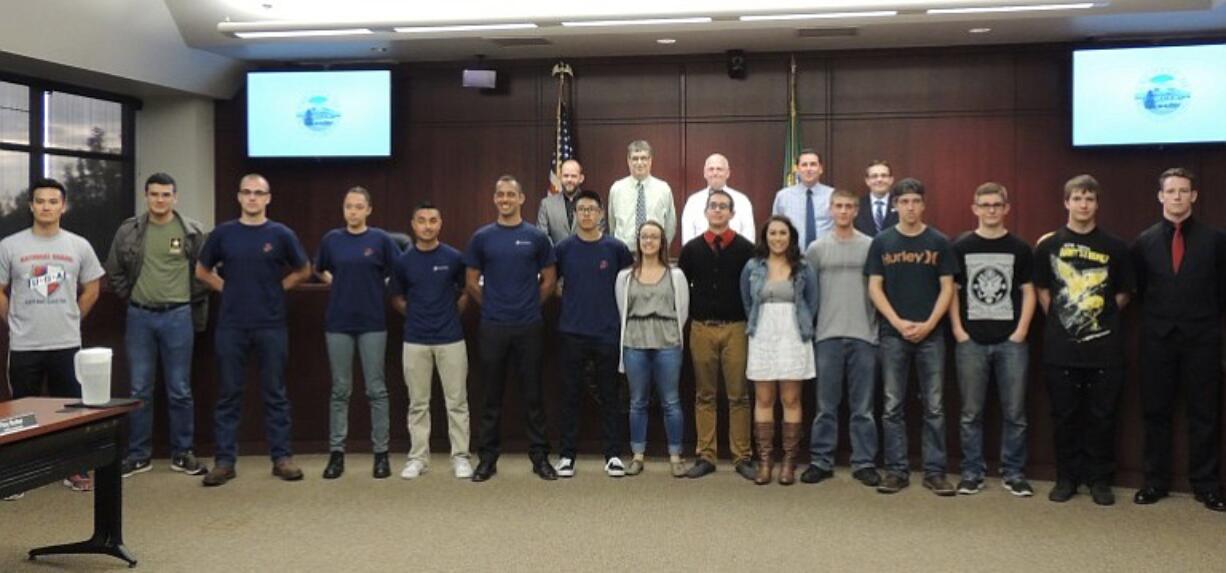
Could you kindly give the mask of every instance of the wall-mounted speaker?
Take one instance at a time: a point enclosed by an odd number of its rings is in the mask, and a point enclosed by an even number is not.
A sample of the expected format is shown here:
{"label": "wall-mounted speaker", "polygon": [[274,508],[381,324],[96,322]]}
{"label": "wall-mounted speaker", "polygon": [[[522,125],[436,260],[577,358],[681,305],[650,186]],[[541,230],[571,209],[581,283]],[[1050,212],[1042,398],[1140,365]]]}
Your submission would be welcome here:
{"label": "wall-mounted speaker", "polygon": [[726,52],[727,58],[727,72],[730,79],[744,80],[747,75],[747,70],[745,54],[744,50],[730,50]]}

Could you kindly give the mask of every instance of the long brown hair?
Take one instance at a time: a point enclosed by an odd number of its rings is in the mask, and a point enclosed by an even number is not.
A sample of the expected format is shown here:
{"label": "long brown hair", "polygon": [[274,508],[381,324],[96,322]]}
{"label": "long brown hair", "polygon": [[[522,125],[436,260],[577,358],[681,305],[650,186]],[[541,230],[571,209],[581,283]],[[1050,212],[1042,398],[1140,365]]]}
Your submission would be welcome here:
{"label": "long brown hair", "polygon": [[794,276],[802,261],[802,257],[799,247],[799,239],[797,230],[788,216],[780,215],[772,215],[762,227],[759,240],[755,246],[755,256],[764,260],[768,259],[771,254],[767,239],[771,222],[779,222],[785,225],[789,234],[789,244],[784,253],[786,259],[791,268],[790,276]]}
{"label": "long brown hair", "polygon": [[657,254],[657,258],[660,263],[667,271],[670,267],[667,254],[666,235],[663,226],[655,220],[647,220],[640,226],[635,235],[636,245],[635,254],[632,273],[634,277],[638,277],[641,269],[643,259],[641,241],[641,234],[643,229],[648,226],[652,226],[659,230],[660,234],[660,248]]}

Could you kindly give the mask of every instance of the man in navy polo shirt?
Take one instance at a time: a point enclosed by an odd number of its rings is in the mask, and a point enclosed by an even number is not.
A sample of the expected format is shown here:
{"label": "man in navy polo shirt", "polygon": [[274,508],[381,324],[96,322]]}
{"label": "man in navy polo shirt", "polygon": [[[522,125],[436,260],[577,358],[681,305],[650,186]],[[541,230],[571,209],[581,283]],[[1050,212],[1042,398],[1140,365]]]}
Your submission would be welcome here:
{"label": "man in navy polo shirt", "polygon": [[396,261],[389,286],[393,308],[405,315],[403,339],[403,372],[409,396],[408,423],[411,446],[401,478],[414,480],[429,469],[430,404],[433,375],[437,367],[446,405],[453,471],[456,478],[469,480],[473,473],[469,458],[469,409],[466,388],[468,369],[467,349],[460,318],[468,299],[465,289],[465,268],[460,251],[439,241],[442,219],[440,210],[429,202],[422,202],[414,210],[411,217],[414,245]]}
{"label": "man in navy polo shirt", "polygon": [[556,286],[555,253],[547,236],[536,227],[523,222],[521,211],[525,198],[520,185],[514,177],[505,175],[496,182],[494,201],[498,214],[496,222],[482,227],[471,238],[463,260],[466,266],[466,289],[470,297],[481,305],[480,342],[482,376],[485,386],[485,403],[480,422],[479,463],[472,480],[480,483],[495,475],[501,442],[500,430],[502,402],[508,368],[520,377],[533,471],[544,480],[554,480],[558,475],[548,461],[549,446],[546,434],[546,421],[542,403],[540,371],[543,348],[543,324],[541,306]]}
{"label": "man in navy polo shirt", "polygon": [[288,356],[285,292],[309,277],[311,273],[310,262],[295,233],[284,225],[268,219],[266,212],[271,199],[269,182],[260,174],[248,174],[241,179],[238,197],[241,208],[240,218],[217,225],[204,245],[195,270],[196,277],[221,294],[222,301],[215,338],[220,374],[219,395],[215,413],[215,466],[203,479],[204,486],[219,486],[236,477],[237,434],[241,413],[245,366],[252,350],[259,356],[261,391],[265,405],[266,438],[270,446],[274,475],[288,481],[303,479],[302,471],[293,463],[290,441],[291,426],[290,403],[286,395],[284,372]]}
{"label": "man in navy polo shirt", "polygon": [[596,383],[599,392],[606,473],[612,477],[624,477],[625,469],[620,457],[623,438],[621,428],[622,417],[618,411],[617,365],[619,356],[620,322],[614,290],[616,276],[620,270],[631,265],[633,260],[627,245],[603,234],[600,227],[603,211],[600,196],[593,191],[581,191],[576,199],[577,233],[559,243],[556,249],[558,273],[563,283],[561,313],[558,326],[561,340],[561,360],[564,388],[561,418],[562,441],[559,462],[555,469],[560,477],[572,477],[575,471],[576,441],[579,409],[584,381],[585,363],[593,363]]}

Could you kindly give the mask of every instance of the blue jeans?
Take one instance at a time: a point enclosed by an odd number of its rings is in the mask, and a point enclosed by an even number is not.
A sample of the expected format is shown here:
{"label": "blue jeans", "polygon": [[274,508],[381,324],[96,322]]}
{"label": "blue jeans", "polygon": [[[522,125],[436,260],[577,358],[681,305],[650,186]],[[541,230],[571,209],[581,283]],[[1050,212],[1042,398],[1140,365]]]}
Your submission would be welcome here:
{"label": "blue jeans", "polygon": [[152,455],[151,438],[153,423],[154,389],[158,362],[160,357],[168,400],[169,436],[172,455],[177,455],[194,448],[194,406],[190,377],[194,338],[191,305],[185,305],[165,312],[153,312],[129,306],[127,310],[125,345],[129,366],[131,397],[142,400],[142,406],[130,414],[129,459],[141,461],[150,459]]}
{"label": "blue jeans", "polygon": [[654,385],[663,410],[669,455],[680,455],[684,426],[684,418],[679,395],[679,381],[682,364],[682,346],[660,349],[636,349],[627,347],[623,349],[623,362],[629,385],[630,397],[629,420],[631,449],[634,454],[645,453],[648,422],[648,406],[651,389]]}
{"label": "blue jeans", "polygon": [[943,400],[945,340],[943,332],[936,330],[920,343],[913,343],[899,337],[887,335],[880,337],[884,403],[882,421],[884,452],[884,467],[888,473],[905,478],[909,474],[908,451],[904,405],[912,362],[916,364],[924,421],[922,435],[923,472],[925,476],[942,475],[946,472],[945,422]]}
{"label": "blue jeans", "polygon": [[874,466],[878,448],[878,434],[873,412],[878,363],[876,346],[862,340],[851,338],[832,338],[817,342],[815,346],[818,373],[817,380],[817,413],[812,423],[810,446],[811,464],[825,470],[833,470],[834,454],[837,445],[839,407],[843,399],[843,383],[845,375],[847,382],[847,400],[850,417],[849,430],[852,448],[850,461],[853,471]]}
{"label": "blue jeans", "polygon": [[237,454],[237,432],[240,423],[246,364],[252,351],[258,355],[261,393],[265,408],[264,421],[267,441],[270,448],[270,456],[273,461],[292,455],[290,447],[291,421],[290,403],[287,397],[284,376],[288,355],[288,335],[285,327],[253,329],[218,327],[215,334],[215,345],[219,363],[220,383],[215,415],[216,464],[224,466],[234,466]]}
{"label": "blue jeans", "polygon": [[970,480],[982,479],[986,472],[982,449],[983,436],[982,417],[990,375],[994,375],[998,388],[1002,420],[1001,453],[1001,474],[1006,481],[1022,478],[1027,456],[1025,402],[1028,359],[1028,348],[1026,344],[1009,341],[986,345],[969,340],[956,344],[956,367],[962,402],[960,422],[960,431],[963,455],[962,466],[962,478]]}
{"label": "blue jeans", "polygon": [[387,331],[376,332],[352,333],[326,332],[325,338],[332,380],[330,399],[330,435],[329,444],[331,452],[344,452],[348,429],[349,400],[352,392],[353,362],[355,346],[359,355],[365,383],[366,394],[370,403],[372,452],[385,454],[389,448],[389,424],[388,395],[384,377]]}

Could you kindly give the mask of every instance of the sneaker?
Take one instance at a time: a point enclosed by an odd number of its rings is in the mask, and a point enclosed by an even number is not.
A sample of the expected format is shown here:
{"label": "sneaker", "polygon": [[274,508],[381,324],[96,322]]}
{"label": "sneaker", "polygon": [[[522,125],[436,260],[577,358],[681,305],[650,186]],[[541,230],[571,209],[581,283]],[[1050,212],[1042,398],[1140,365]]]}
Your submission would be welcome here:
{"label": "sneaker", "polygon": [[421,460],[414,459],[408,461],[400,474],[401,478],[408,480],[416,479],[429,470]]}
{"label": "sneaker", "polygon": [[[616,456],[609,459],[606,463],[604,468],[608,476],[616,478],[624,477],[626,474],[626,470],[621,460]],[[561,476],[561,472],[559,470],[559,476]]]}
{"label": "sneaker", "polygon": [[93,490],[93,481],[91,477],[88,473],[80,473],[69,476],[63,480],[63,485],[77,492],[89,492]]}
{"label": "sneaker", "polygon": [[323,479],[337,479],[345,472],[344,452],[338,451],[332,451],[329,455],[329,460],[322,475]]}
{"label": "sneaker", "polygon": [[699,458],[687,472],[687,477],[693,479],[701,478],[716,471],[715,465],[711,462],[703,458]]}
{"label": "sneaker", "polygon": [[217,465],[209,471],[206,474],[202,480],[202,485],[206,487],[214,487],[223,485],[237,476],[236,472],[233,466]]}
{"label": "sneaker", "polygon": [[684,461],[679,459],[680,460],[674,462],[670,461],[670,468],[672,477],[677,478],[685,478],[689,470],[688,466]]}
{"label": "sneaker", "polygon": [[737,474],[746,479],[752,481],[756,480],[757,472],[757,468],[756,464],[749,460],[743,460],[736,463],[734,467]]}
{"label": "sneaker", "polygon": [[812,464],[805,469],[800,478],[803,483],[810,484],[816,484],[833,477],[834,473],[832,470],[824,469]]}
{"label": "sneaker", "polygon": [[1060,503],[1066,502],[1074,496],[1077,492],[1078,484],[1070,480],[1058,480],[1056,484],[1050,492],[1048,497],[1050,501]]}
{"label": "sneaker", "polygon": [[1023,497],[1029,497],[1034,495],[1034,490],[1030,484],[1023,478],[1017,478],[1004,481],[1004,489],[1014,496]]}
{"label": "sneaker", "polygon": [[936,474],[929,476],[925,476],[922,483],[923,487],[932,490],[936,495],[944,497],[956,495],[957,491],[954,487],[943,475]]}
{"label": "sneaker", "polygon": [[303,479],[303,472],[294,463],[292,457],[288,456],[277,459],[274,463],[272,469],[272,475],[286,481],[297,481]]}
{"label": "sneaker", "polygon": [[453,469],[455,478],[467,480],[472,478],[473,474],[473,469],[470,460],[466,457],[457,457],[453,459]]}
{"label": "sneaker", "polygon": [[1115,496],[1110,485],[1104,482],[1100,482],[1092,485],[1090,489],[1092,498],[1095,504],[1102,506],[1112,506],[1115,502]]}
{"label": "sneaker", "polygon": [[575,474],[575,463],[573,459],[569,457],[562,457],[555,466],[555,470],[559,478],[572,478]]}
{"label": "sneaker", "polygon": [[980,477],[975,479],[962,479],[957,485],[957,494],[964,495],[973,495],[979,493],[984,487],[984,481]]}
{"label": "sneaker", "polygon": [[142,473],[150,471],[152,467],[150,460],[138,460],[128,459],[123,462],[121,466],[121,476],[125,478],[129,477],[138,473]]}
{"label": "sneaker", "polygon": [[4,501],[16,501],[24,497],[25,492],[21,492],[0,498]]}
{"label": "sneaker", "polygon": [[853,472],[852,477],[867,487],[877,487],[881,482],[881,475],[874,467],[865,467]]}
{"label": "sneaker", "polygon": [[877,487],[877,493],[890,494],[896,493],[909,486],[909,480],[907,477],[894,474],[887,474],[880,484]]}
{"label": "sneaker", "polygon": [[170,468],[172,471],[181,472],[190,476],[202,475],[207,473],[208,469],[204,464],[200,463],[192,450],[187,450],[172,457]]}
{"label": "sneaker", "polygon": [[628,467],[625,471],[625,475],[632,476],[636,476],[642,473],[644,469],[644,463],[642,459],[633,458]]}

